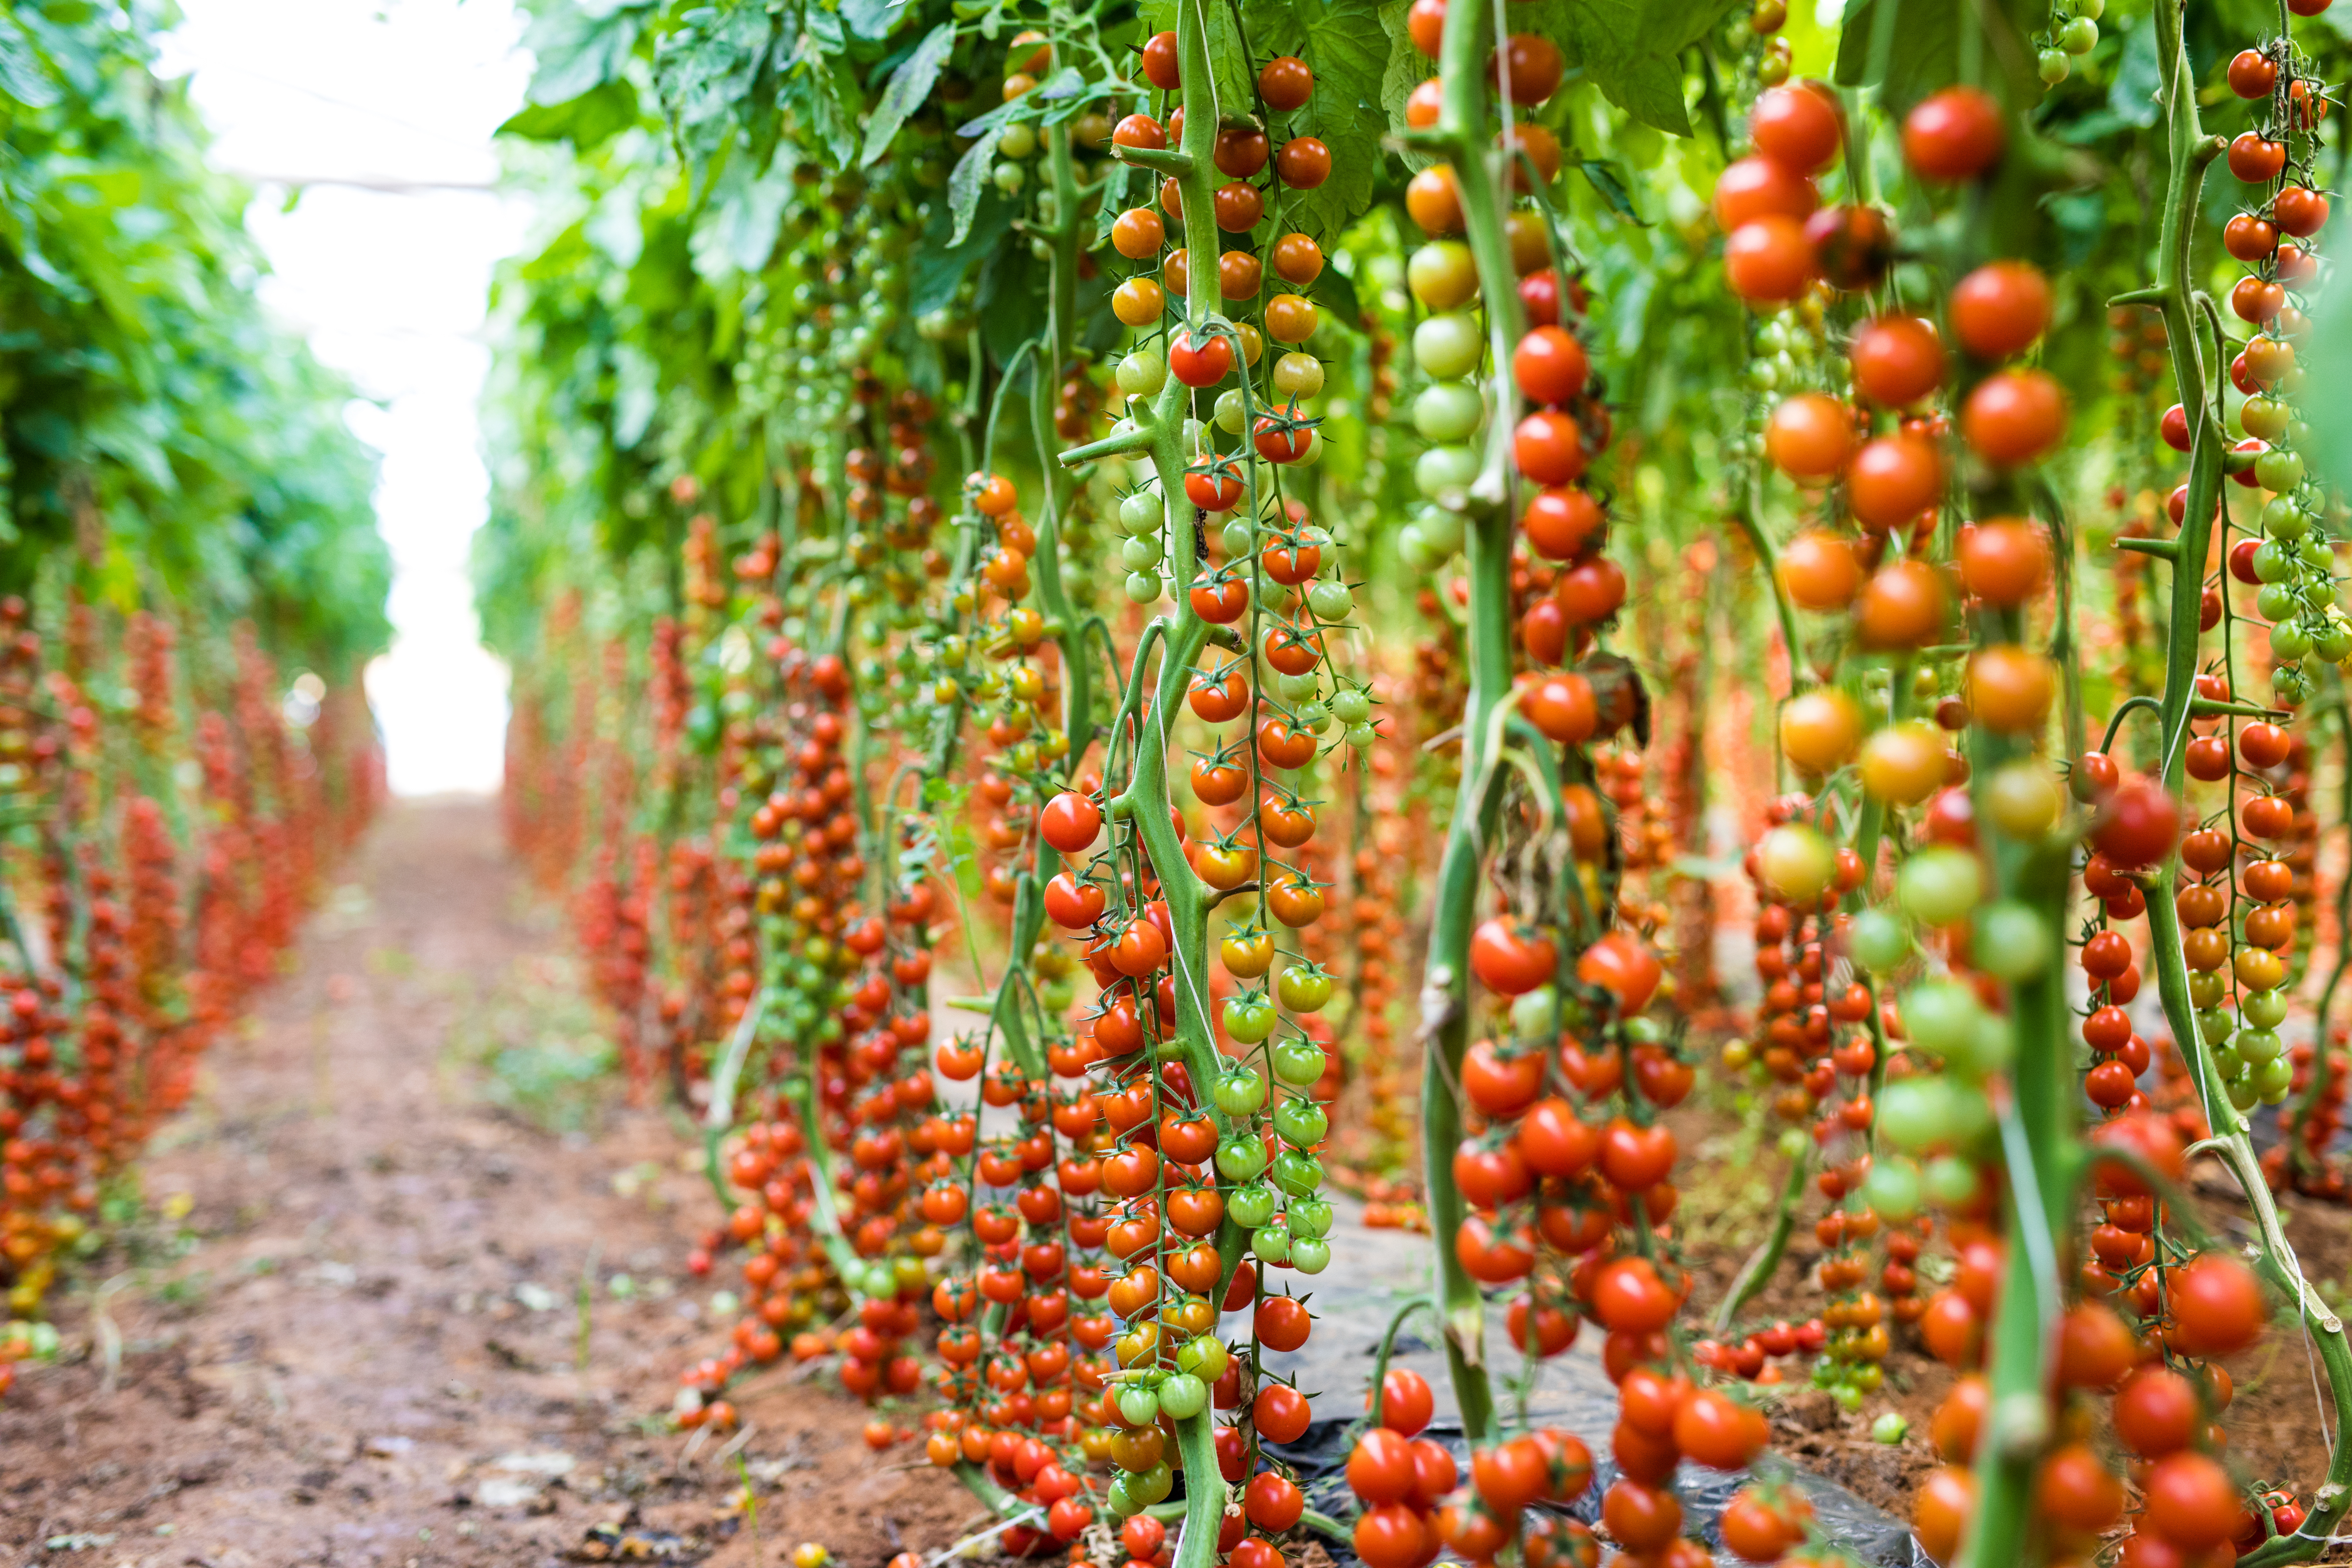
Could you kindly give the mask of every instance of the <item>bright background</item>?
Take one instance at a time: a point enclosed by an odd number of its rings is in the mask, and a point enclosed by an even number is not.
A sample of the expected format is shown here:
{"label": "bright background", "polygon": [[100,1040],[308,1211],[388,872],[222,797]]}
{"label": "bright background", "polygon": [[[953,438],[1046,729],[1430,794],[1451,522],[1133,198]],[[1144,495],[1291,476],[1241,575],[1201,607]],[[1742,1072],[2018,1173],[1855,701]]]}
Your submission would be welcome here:
{"label": "bright background", "polygon": [[470,536],[486,518],[488,485],[475,411],[490,360],[484,318],[493,263],[524,247],[531,212],[520,198],[498,194],[492,132],[522,103],[530,60],[517,46],[523,22],[510,0],[182,0],[184,22],[163,42],[162,74],[192,77],[193,98],[215,132],[211,162],[255,185],[247,223],[274,270],[259,292],[362,395],[346,411],[351,428],[384,456],[375,510],[394,562],[392,650],[368,668],[367,687],[386,737],[392,788],[407,795],[498,788],[507,712],[507,671],[479,645],[467,572]]}

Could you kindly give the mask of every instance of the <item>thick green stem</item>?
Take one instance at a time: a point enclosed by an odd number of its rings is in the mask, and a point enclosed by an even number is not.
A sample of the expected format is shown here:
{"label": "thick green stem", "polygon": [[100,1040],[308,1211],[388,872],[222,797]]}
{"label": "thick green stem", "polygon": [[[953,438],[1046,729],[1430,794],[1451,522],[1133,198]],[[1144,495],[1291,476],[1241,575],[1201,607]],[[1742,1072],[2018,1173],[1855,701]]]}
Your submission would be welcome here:
{"label": "thick green stem", "polygon": [[[2195,331],[2190,252],[2200,179],[2223,143],[2201,132],[2182,30],[2183,0],[2158,0],[2156,15],[2170,163],[2158,284],[2148,294],[2165,315],[2177,387],[2191,435],[2190,473],[2174,571],[2162,715],[2162,777],[2168,791],[2179,792],[2185,777],[2185,750],[2195,694],[2204,569],[2222,475],[2223,432]],[[2347,1351],[2342,1322],[2302,1278],[2248,1134],[2246,1119],[2232,1105],[2196,1025],[2173,890],[2178,875],[2177,855],[2147,879],[2146,897],[2162,1010],[2200,1094],[2212,1135],[2204,1145],[2222,1160],[2242,1189],[2258,1231],[2258,1268],[2295,1303],[2303,1326],[2316,1340],[2327,1372],[2338,1439],[2311,1516],[2295,1534],[2272,1541],[2246,1560],[2264,1567],[2316,1554],[2352,1498],[2352,1444],[2341,1440],[2352,1419],[2352,1351]]]}
{"label": "thick green stem", "polygon": [[1489,766],[1494,711],[1508,691],[1511,673],[1510,594],[1509,435],[1519,405],[1509,366],[1523,322],[1503,221],[1504,208],[1486,149],[1484,61],[1489,47],[1486,6],[1458,4],[1447,12],[1439,61],[1444,89],[1436,137],[1451,145],[1471,249],[1488,315],[1492,358],[1494,421],[1481,473],[1470,490],[1466,528],[1468,692],[1461,731],[1460,784],[1441,862],[1421,1004],[1424,1068],[1422,1094],[1424,1175],[1434,1247],[1435,1299],[1450,1373],[1465,1435],[1475,1446],[1495,1436],[1494,1402],[1484,1361],[1483,1297],[1455,1255],[1453,1242],[1466,1215],[1465,1203],[1451,1177],[1453,1152],[1463,1133],[1455,1088],[1470,1027],[1468,952],[1485,853],[1497,822],[1502,771]]}

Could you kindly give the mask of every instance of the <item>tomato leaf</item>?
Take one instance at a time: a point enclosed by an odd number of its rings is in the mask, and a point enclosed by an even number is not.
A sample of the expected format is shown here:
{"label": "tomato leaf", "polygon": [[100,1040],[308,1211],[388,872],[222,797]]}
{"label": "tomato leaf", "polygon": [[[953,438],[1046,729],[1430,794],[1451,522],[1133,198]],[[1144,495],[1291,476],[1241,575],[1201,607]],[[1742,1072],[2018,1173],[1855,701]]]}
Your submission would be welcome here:
{"label": "tomato leaf", "polygon": [[928,98],[954,45],[957,30],[953,22],[943,22],[935,26],[910,55],[893,73],[868,121],[863,152],[858,159],[861,166],[870,165],[884,154],[908,115]]}
{"label": "tomato leaf", "polygon": [[652,5],[634,4],[598,17],[573,6],[555,6],[541,10],[523,34],[523,46],[532,52],[537,64],[527,94],[530,103],[552,105],[567,102],[618,76],[633,51]]}
{"label": "tomato leaf", "polygon": [[59,102],[63,92],[47,75],[37,46],[8,14],[0,11],[0,92],[32,109],[45,109]]}
{"label": "tomato leaf", "polygon": [[638,122],[639,102],[635,88],[625,78],[616,77],[578,96],[558,104],[529,104],[498,127],[497,134],[542,142],[569,142],[577,153],[591,153],[614,135]]}
{"label": "tomato leaf", "polygon": [[1629,187],[1616,164],[1609,160],[1587,159],[1580,161],[1579,170],[1609,207],[1636,226],[1648,226],[1633,206]]}
{"label": "tomato leaf", "polygon": [[992,167],[995,142],[992,135],[982,135],[961,155],[951,172],[949,183],[949,211],[952,219],[949,245],[960,245],[971,228],[972,217]]}
{"label": "tomato leaf", "polygon": [[1734,0],[1544,0],[1528,8],[1527,29],[1549,37],[1560,46],[1570,64],[1595,84],[1611,101],[1643,123],[1676,135],[1690,135],[1682,53],[1711,31],[1731,7]]}
{"label": "tomato leaf", "polygon": [[[2042,100],[2031,36],[2046,23],[2047,10],[2024,0],[1990,0],[1978,6],[1950,5],[1940,0],[1861,0],[1845,16],[1835,68],[1835,79],[1843,86],[1880,86],[1890,108],[1898,115],[1935,90],[1957,81],[1970,80],[2016,107],[2031,107]],[[1981,26],[1970,23],[1971,16],[1982,17]]]}

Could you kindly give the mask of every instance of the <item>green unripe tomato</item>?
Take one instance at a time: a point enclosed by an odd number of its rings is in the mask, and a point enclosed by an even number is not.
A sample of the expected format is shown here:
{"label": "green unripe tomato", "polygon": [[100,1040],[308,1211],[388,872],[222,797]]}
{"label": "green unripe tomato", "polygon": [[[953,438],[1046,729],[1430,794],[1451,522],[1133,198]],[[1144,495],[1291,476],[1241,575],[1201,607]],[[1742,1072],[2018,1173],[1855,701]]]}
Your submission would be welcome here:
{"label": "green unripe tomato", "polygon": [[1285,1150],[1271,1163],[1270,1173],[1275,1184],[1291,1198],[1311,1196],[1321,1185],[1323,1172],[1319,1163],[1313,1155],[1296,1150]]}
{"label": "green unripe tomato", "polygon": [[1172,1469],[1163,1459],[1146,1470],[1129,1475],[1127,1479],[1130,1495],[1148,1507],[1165,1501],[1172,1489]]}
{"label": "green unripe tomato", "polygon": [[2242,1059],[2259,1066],[2279,1058],[2284,1048],[2283,1040],[2274,1030],[2264,1027],[2252,1027],[2240,1032],[2235,1038],[2235,1047]]}
{"label": "green unripe tomato", "polygon": [[2061,48],[2052,47],[2040,50],[2037,56],[2037,73],[2040,80],[2048,86],[2054,86],[2065,80],[2072,72],[2072,61],[2067,53]]}
{"label": "green unripe tomato", "polygon": [[1325,1052],[1314,1040],[1293,1038],[1279,1043],[1271,1050],[1271,1063],[1276,1078],[1284,1084],[1295,1088],[1308,1088],[1320,1080],[1326,1069]]}
{"label": "green unripe tomato", "polygon": [[2197,1014],[2196,1020],[2201,1039],[2210,1047],[2220,1047],[2230,1039],[2236,1028],[2236,1019],[2226,1010],[2217,1008],[2211,1011]]}
{"label": "green unripe tomato", "polygon": [[1969,986],[1951,979],[1927,979],[1911,987],[1901,999],[1900,1014],[1914,1043],[1935,1055],[1945,1056],[1969,1048],[1983,1009],[1976,994]]}
{"label": "green unripe tomato", "polygon": [[2251,1110],[2260,1100],[2260,1089],[2252,1077],[2249,1076],[2231,1079],[2225,1084],[2227,1097],[2237,1110],[2242,1112]]}
{"label": "green unripe tomato", "polygon": [[1885,1082],[1879,1099],[1876,1125],[1879,1132],[1896,1149],[1913,1152],[1921,1151],[1944,1135],[1948,1115],[1948,1087],[1940,1076],[1922,1074]]}
{"label": "green unripe tomato", "polygon": [[1979,1191],[1980,1179],[1974,1164],[1966,1159],[1953,1155],[1945,1155],[1928,1162],[1922,1171],[1922,1189],[1927,1200],[1946,1208],[1958,1208],[1971,1203]]}
{"label": "green unripe tomato", "polygon": [[[1160,498],[1145,488],[1119,500],[1119,531],[1130,538],[1142,538],[1148,533],[1156,537],[1163,521],[1167,521],[1167,508],[1160,504]],[[957,642],[962,642],[962,637],[957,637]]]}
{"label": "green unripe tomato", "polygon": [[1268,1224],[1278,1205],[1278,1196],[1273,1188],[1262,1182],[1253,1182],[1237,1189],[1227,1201],[1227,1212],[1235,1224],[1246,1229],[1255,1229]]}
{"label": "green unripe tomato", "polygon": [[1901,967],[1911,957],[1913,944],[1908,924],[1898,912],[1882,906],[1864,910],[1855,916],[1850,933],[1850,950],[1855,962],[1873,973],[1884,976]]}
{"label": "green unripe tomato", "polygon": [[1265,1141],[1255,1133],[1244,1132],[1227,1138],[1221,1142],[1214,1154],[1214,1163],[1220,1173],[1234,1182],[1250,1182],[1265,1171],[1268,1162]]}
{"label": "green unripe tomato", "polygon": [[1345,620],[1353,610],[1352,592],[1347,584],[1336,580],[1327,579],[1315,583],[1308,592],[1307,600],[1309,607],[1318,619],[1326,623],[1338,623]]}
{"label": "green unripe tomato", "polygon": [[1162,595],[1162,581],[1155,573],[1136,572],[1129,574],[1123,584],[1124,592],[1130,602],[1141,605],[1157,602]]}
{"label": "green unripe tomato", "polygon": [[1289,1261],[1292,1243],[1291,1234],[1283,1223],[1276,1221],[1256,1229],[1252,1235],[1250,1244],[1252,1251],[1261,1259],[1269,1264],[1278,1264]]}
{"label": "green unripe tomato", "polygon": [[1241,1065],[1223,1073],[1212,1087],[1212,1097],[1218,1109],[1229,1118],[1240,1118],[1254,1114],[1266,1103],[1268,1089],[1264,1078],[1253,1068]]}
{"label": "green unripe tomato", "polygon": [[1297,675],[1292,675],[1277,671],[1275,676],[1276,689],[1284,701],[1295,706],[1316,699],[1320,692],[1320,673],[1315,669]]}
{"label": "green unripe tomato", "polygon": [[2310,514],[2297,499],[2291,495],[2278,495],[2265,504],[2261,516],[2261,525],[2264,533],[2276,538],[2297,539],[2309,531],[2313,521]]}
{"label": "green unripe tomato", "polygon": [[2000,979],[2015,984],[2034,977],[2047,966],[2051,954],[2051,934],[2032,907],[2017,900],[2003,900],[1983,906],[1977,910],[1970,952],[1979,966]]}
{"label": "green unripe tomato", "polygon": [[1288,1205],[1286,1218],[1295,1238],[1323,1237],[1328,1233],[1335,1216],[1331,1204],[1317,1198],[1305,1198],[1295,1201]]}
{"label": "green unripe tomato", "polygon": [[2286,1017],[2289,1008],[2285,994],[2281,988],[2248,994],[2242,1000],[2241,1010],[2247,1023],[2257,1029],[2275,1029]]}
{"label": "green unripe tomato", "polygon": [[1334,714],[1343,724],[1353,725],[1369,719],[1372,702],[1364,689],[1352,686],[1343,686],[1332,698],[1330,705]]}
{"label": "green unripe tomato", "polygon": [[1375,744],[1379,737],[1374,726],[1368,721],[1351,724],[1347,727],[1343,737],[1349,746],[1359,751],[1366,751]]}
{"label": "green unripe tomato", "polygon": [[1018,194],[1024,183],[1025,174],[1021,164],[1008,162],[995,164],[991,171],[991,179],[1000,191],[1008,195]]}
{"label": "green unripe tomato", "polygon": [[1333,1252],[1329,1243],[1320,1237],[1300,1235],[1294,1232],[1290,1247],[1289,1261],[1292,1267],[1301,1273],[1312,1276],[1321,1273],[1328,1265]]}
{"label": "green unripe tomato", "polygon": [[1331,723],[1331,716],[1328,708],[1319,701],[1309,701],[1300,705],[1294,716],[1297,722],[1315,733],[1319,734],[1327,731]]}
{"label": "green unripe tomato", "polygon": [[1240,434],[1246,425],[1247,414],[1244,399],[1240,388],[1228,388],[1219,395],[1213,405],[1213,421],[1218,427],[1228,434]]}
{"label": "green unripe tomato", "polygon": [[1475,315],[1454,312],[1427,316],[1414,330],[1412,344],[1415,362],[1423,374],[1436,379],[1453,379],[1467,376],[1477,369],[1485,352],[1485,334]]}
{"label": "green unripe tomato", "polygon": [[2295,613],[2301,602],[2293,584],[2282,582],[2263,584],[2256,595],[2256,608],[2264,619],[2274,622],[2284,621]]}
{"label": "green unripe tomato", "polygon": [[1969,914],[1982,896],[1982,871],[1975,855],[1952,846],[1934,845],[1915,853],[1905,861],[1896,878],[1896,899],[1906,913],[1922,924],[1937,927],[1951,924]]}
{"label": "green unripe tomato", "polygon": [[1328,1131],[1328,1118],[1319,1105],[1310,1099],[1298,1098],[1285,1100],[1275,1111],[1273,1121],[1276,1131],[1285,1141],[1299,1148],[1307,1148],[1321,1142]]}
{"label": "green unripe tomato", "polygon": [[1485,401],[1475,384],[1465,381],[1435,381],[1423,387],[1415,398],[1412,410],[1413,426],[1424,440],[1441,443],[1466,443],[1478,430],[1485,421]]}
{"label": "green unripe tomato", "polygon": [[1156,536],[1130,537],[1123,541],[1121,546],[1121,561],[1130,573],[1139,574],[1149,572],[1161,562],[1161,551],[1160,542]]}
{"label": "green unripe tomato", "polygon": [[2258,581],[2263,583],[2279,583],[2287,581],[2294,575],[2296,557],[2290,544],[2275,540],[2266,540],[2255,549],[2252,556],[2251,564]]}
{"label": "green unripe tomato", "polygon": [[1547,983],[1513,998],[1509,1012],[1513,1037],[1523,1040],[1551,1040],[1559,1031],[1559,1014],[1557,989]]}
{"label": "green unripe tomato", "polygon": [[1923,1197],[1919,1173],[1910,1161],[1897,1158],[1875,1162],[1864,1180],[1862,1194],[1868,1205],[1885,1220],[1899,1222],[1917,1215]]}
{"label": "green unripe tomato", "polygon": [[[1213,1333],[1194,1336],[1177,1348],[1176,1360],[1179,1369],[1208,1384],[1213,1384],[1223,1373],[1232,1360],[1228,1347]],[[1161,1401],[1165,1408],[1164,1390]]]}
{"label": "green unripe tomato", "polygon": [[1165,383],[1168,372],[1164,358],[1155,349],[1139,348],[1122,357],[1115,370],[1115,381],[1120,392],[1128,396],[1150,398],[1157,395]]}
{"label": "green unripe tomato", "polygon": [[1236,516],[1228,520],[1220,529],[1220,540],[1228,557],[1240,560],[1254,553],[1256,542],[1254,529],[1246,519]]}
{"label": "green unripe tomato", "polygon": [[1979,1080],[2005,1068],[2017,1054],[2014,1026],[2004,1015],[1981,1013],[1966,1046],[1947,1054],[1947,1068],[1964,1079]]}
{"label": "green unripe tomato", "polygon": [[2330,617],[2317,622],[2317,629],[2312,633],[2312,651],[2319,658],[2327,663],[2340,663],[2348,656],[2352,656],[2352,625]]}
{"label": "green unripe tomato", "polygon": [[1467,446],[1444,445],[1426,447],[1415,460],[1413,471],[1415,486],[1419,494],[1432,500],[1464,490],[1476,479],[1479,469],[1478,453]]}
{"label": "green unripe tomato", "polygon": [[2313,639],[2299,621],[2286,621],[2271,626],[2268,638],[2269,647],[2273,658],[2282,662],[2294,662],[2310,651]]}
{"label": "green unripe tomato", "polygon": [[1235,1040],[1246,1045],[1254,1045],[1265,1039],[1273,1033],[1276,1021],[1275,1009],[1261,991],[1250,990],[1229,997],[1223,1005],[1223,1021],[1226,1028]]}
{"label": "green unripe tomato", "polygon": [[1130,1382],[1121,1384],[1116,1399],[1122,1418],[1130,1426],[1141,1426],[1155,1422],[1160,1408],[1160,1396],[1154,1389],[1142,1384]]}
{"label": "green unripe tomato", "polygon": [[2255,459],[2254,469],[2257,482],[2263,489],[2277,493],[2292,492],[2302,481],[2305,475],[2305,464],[2300,455],[2290,449],[2273,448],[2259,455]]}
{"label": "green unripe tomato", "polygon": [[1188,1373],[1180,1372],[1164,1378],[1158,1390],[1158,1403],[1161,1412],[1181,1420],[1198,1415],[1207,1405],[1210,1391],[1202,1379]]}
{"label": "green unripe tomato", "polygon": [[2077,57],[2087,55],[2095,47],[2100,34],[2096,23],[2089,17],[2079,15],[2060,30],[2058,40],[2060,47],[2070,55]]}
{"label": "green unripe tomato", "polygon": [[2255,1069],[2252,1081],[2259,1100],[2263,1103],[2274,1105],[2282,1102],[2292,1089],[2294,1071],[2292,1061],[2281,1056],[2263,1063]]}

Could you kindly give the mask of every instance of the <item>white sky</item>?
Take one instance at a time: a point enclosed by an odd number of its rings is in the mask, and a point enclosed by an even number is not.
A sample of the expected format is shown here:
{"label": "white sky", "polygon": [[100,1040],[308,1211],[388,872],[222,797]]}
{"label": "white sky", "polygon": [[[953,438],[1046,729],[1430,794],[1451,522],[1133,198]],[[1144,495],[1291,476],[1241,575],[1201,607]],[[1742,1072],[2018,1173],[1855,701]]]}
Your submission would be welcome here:
{"label": "white sky", "polygon": [[384,455],[376,512],[394,563],[392,651],[369,668],[367,686],[387,740],[391,786],[400,794],[496,790],[502,769],[507,673],[478,644],[468,579],[469,538],[486,517],[488,489],[475,408],[490,360],[483,331],[491,267],[528,240],[530,205],[491,190],[499,172],[490,134],[521,102],[530,70],[512,0],[181,0],[185,22],[163,42],[163,74],[193,74],[192,95],[215,132],[212,162],[256,184],[247,223],[275,270],[260,289],[267,304],[307,336],[320,358],[351,378],[364,399],[347,411],[352,429]]}

